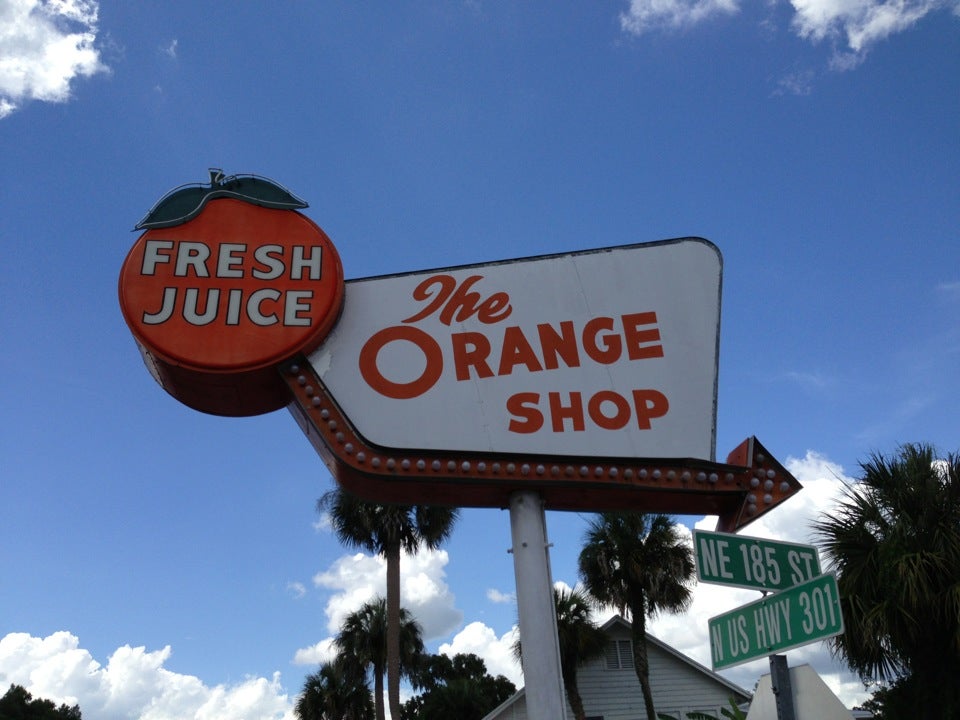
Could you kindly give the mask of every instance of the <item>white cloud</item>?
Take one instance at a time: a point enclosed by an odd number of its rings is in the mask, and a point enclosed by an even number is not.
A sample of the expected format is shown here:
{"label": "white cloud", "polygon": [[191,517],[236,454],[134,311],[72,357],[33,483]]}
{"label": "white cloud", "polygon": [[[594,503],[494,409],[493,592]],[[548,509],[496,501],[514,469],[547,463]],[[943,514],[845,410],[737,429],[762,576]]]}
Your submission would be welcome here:
{"label": "white cloud", "polygon": [[299,649],[296,652],[292,662],[297,665],[318,665],[333,660],[336,656],[336,650],[334,646],[334,638],[328,637],[310,647]]}
{"label": "white cloud", "polygon": [[664,28],[680,28],[694,25],[720,15],[732,15],[739,11],[738,0],[631,0],[627,11],[620,15],[621,28],[632,35],[640,35],[649,30]]}
{"label": "white cloud", "polygon": [[439,645],[439,653],[452,657],[458,653],[475,654],[484,660],[488,673],[494,676],[499,675],[505,676],[519,688],[523,685],[522,672],[519,664],[513,656],[513,646],[518,636],[518,629],[515,625],[511,630],[498,637],[492,629],[480,622],[472,622],[455,635],[451,642]]}
{"label": "white cloud", "polygon": [[[377,596],[385,596],[386,563],[382,557],[359,553],[340,557],[327,568],[313,577],[315,587],[334,591],[328,600],[324,610],[327,617],[327,629],[332,635],[313,645],[296,651],[293,662],[299,665],[316,664],[333,658],[332,643],[346,616]],[[415,555],[401,554],[401,605],[410,612],[422,626],[424,640],[442,637],[448,634],[463,622],[463,613],[455,608],[455,597],[444,580],[449,557],[445,550],[422,551]]]}
{"label": "white cloud", "polygon": [[[802,70],[788,73],[779,79],[773,94],[779,96],[785,95],[802,96],[810,95],[812,91],[813,72],[809,70]],[[792,378],[815,388],[821,388],[827,381],[818,375],[802,376]]]}
{"label": "white cloud", "polygon": [[[413,614],[422,627],[424,639],[438,638],[448,634],[462,622],[463,614],[455,608],[455,597],[444,580],[449,557],[445,550],[424,551],[412,556],[405,553],[401,556],[401,605]],[[313,576],[315,586],[335,591],[324,609],[328,619],[328,630],[334,634],[338,631],[345,617],[376,596],[385,596],[386,563],[382,557],[359,553],[339,558],[326,570]]]}
{"label": "white cloud", "polygon": [[84,716],[107,720],[180,720],[187,718],[198,720],[235,720],[242,717],[269,718],[273,720],[293,720],[292,701],[281,685],[279,672],[269,678],[251,677],[236,685],[207,687],[197,677],[173,672],[163,667],[173,652],[170,647],[148,652],[144,647],[121,646],[109,657],[105,667],[96,661],[88,650],[81,648],[78,637],[62,630],[44,638],[34,637],[26,633],[11,633],[0,639],[0,681],[4,687],[19,683],[35,696],[70,705],[78,704]]}
{"label": "white cloud", "polygon": [[77,77],[88,77],[107,70],[95,46],[98,18],[98,3],[92,0],[1,0],[0,5],[0,119],[11,114],[25,101],[32,100],[63,102],[69,99],[71,82]]}
{"label": "white cloud", "polygon": [[[955,16],[960,16],[960,2],[956,0],[789,0],[795,12],[792,22],[793,29],[802,38],[816,43],[828,38],[839,38],[847,48],[847,52],[835,52],[830,66],[836,70],[851,69],[859,64],[870,47],[892,35],[907,30],[930,13],[951,8]],[[638,36],[653,30],[668,28],[684,28],[705,22],[718,16],[735,14],[740,10],[739,0],[630,0],[628,10],[620,14],[621,28],[627,33]],[[796,87],[790,81],[783,91],[796,91]],[[798,85],[805,95],[808,87],[805,82]]]}
{"label": "white cloud", "polygon": [[303,583],[295,581],[287,582],[287,590],[295,600],[301,599],[307,594],[307,590]]}
{"label": "white cloud", "polygon": [[[815,41],[834,36],[842,36],[850,50],[857,54],[861,53],[874,43],[909,28],[926,15],[950,5],[948,0],[790,0],[796,12],[793,22],[794,27],[801,37]],[[953,1],[954,8],[960,7]]]}
{"label": "white cloud", "polygon": [[486,596],[489,601],[495,604],[510,604],[516,601],[516,597],[514,593],[506,593],[494,588],[489,588],[486,592]]}

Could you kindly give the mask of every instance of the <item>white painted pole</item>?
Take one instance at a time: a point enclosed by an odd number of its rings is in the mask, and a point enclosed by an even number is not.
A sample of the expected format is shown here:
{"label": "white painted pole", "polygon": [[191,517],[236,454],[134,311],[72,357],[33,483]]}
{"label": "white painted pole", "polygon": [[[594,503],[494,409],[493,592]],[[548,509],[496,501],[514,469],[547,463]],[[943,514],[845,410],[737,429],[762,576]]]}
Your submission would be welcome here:
{"label": "white painted pole", "polygon": [[510,517],[517,596],[525,691],[526,715],[529,720],[565,720],[566,716],[553,591],[543,502],[538,494],[533,492],[516,492],[510,497]]}

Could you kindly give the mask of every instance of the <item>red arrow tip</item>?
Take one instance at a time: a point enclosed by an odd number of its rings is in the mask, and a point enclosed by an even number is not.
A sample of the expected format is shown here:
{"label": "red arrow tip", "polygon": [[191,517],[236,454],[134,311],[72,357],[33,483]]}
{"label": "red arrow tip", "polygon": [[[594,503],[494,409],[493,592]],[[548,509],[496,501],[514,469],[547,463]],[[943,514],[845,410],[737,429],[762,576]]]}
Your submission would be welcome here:
{"label": "red arrow tip", "polygon": [[799,491],[802,487],[798,480],[777,461],[759,442],[754,436],[744,441],[728,456],[727,464],[743,467],[742,471],[737,479],[744,491],[742,504],[734,512],[720,516],[716,530],[724,532],[735,532]]}

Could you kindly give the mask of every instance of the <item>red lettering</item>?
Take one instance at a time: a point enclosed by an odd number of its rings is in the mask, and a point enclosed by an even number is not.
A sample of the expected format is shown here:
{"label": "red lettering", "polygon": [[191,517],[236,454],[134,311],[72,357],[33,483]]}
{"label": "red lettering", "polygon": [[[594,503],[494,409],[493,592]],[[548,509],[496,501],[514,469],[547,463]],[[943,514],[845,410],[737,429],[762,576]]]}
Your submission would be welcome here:
{"label": "red lettering", "polygon": [[449,327],[454,321],[463,322],[475,316],[481,323],[492,324],[508,317],[512,311],[507,294],[501,291],[486,298],[471,288],[484,277],[480,275],[469,276],[459,286],[451,275],[436,275],[423,280],[414,290],[412,294],[416,301],[431,301],[421,311],[401,322],[414,323],[439,311],[438,320]]}
{"label": "red lettering", "polygon": [[505,328],[500,363],[498,370],[499,376],[511,374],[514,367],[519,364],[525,365],[529,372],[535,372],[543,369],[536,355],[519,327],[515,326]]}
{"label": "red lettering", "polygon": [[[626,426],[630,419],[632,413],[628,401],[621,394],[608,390],[604,390],[593,395],[588,402],[588,412],[591,419],[598,427],[608,430],[618,430]],[[605,415],[603,411],[604,403],[613,403],[616,413],[612,416]]]}
{"label": "red lettering", "polygon": [[505,292],[496,292],[485,300],[479,309],[478,319],[485,324],[492,324],[505,319],[510,315],[512,311],[509,295]]}
{"label": "red lettering", "polygon": [[558,358],[562,358],[567,367],[580,367],[580,362],[575,335],[573,321],[562,321],[560,325],[560,333],[550,325],[545,323],[537,326],[543,357],[545,369],[557,369],[559,365]]}
{"label": "red lettering", "polygon": [[[621,355],[622,343],[619,334],[609,334],[598,337],[602,331],[613,331],[613,319],[606,317],[597,317],[587,322],[584,328],[582,338],[584,350],[591,359],[602,364],[611,364],[617,361]],[[597,342],[602,339],[602,345]]]}
{"label": "red lettering", "polygon": [[[429,316],[441,308],[453,290],[456,284],[454,278],[448,275],[438,275],[426,279],[415,288],[412,294],[415,300],[424,301],[434,296],[433,300],[420,312],[402,321],[406,323],[412,323]],[[430,289],[434,286],[439,286],[435,292]]]}
{"label": "red lettering", "polygon": [[539,393],[526,392],[516,394],[508,398],[506,404],[507,409],[514,417],[509,421],[508,430],[516,433],[527,434],[536,432],[542,428],[544,421],[543,415],[537,407],[540,397]]}
{"label": "red lettering", "polygon": [[[439,344],[427,333],[417,328],[408,326],[393,326],[377,332],[362,347],[359,357],[359,367],[362,377],[373,390],[387,397],[397,399],[410,399],[422,395],[435,385],[442,373],[443,359]],[[388,344],[398,340],[403,340],[415,344],[423,353],[426,363],[423,373],[415,380],[405,383],[392,382],[380,372],[377,361],[380,350]]]}
{"label": "red lettering", "polygon": [[[621,319],[623,326],[625,342],[629,359],[634,360],[660,357],[664,356],[663,346],[660,342],[661,338],[659,330],[656,326],[657,320],[655,311],[623,315]],[[654,327],[641,330],[641,326],[654,326]]]}
{"label": "red lettering", "polygon": [[563,407],[560,393],[551,391],[548,395],[549,405],[552,421],[552,428],[554,432],[564,432],[564,420],[571,420],[573,424],[573,431],[585,431],[582,397],[580,392],[570,392],[570,405]]}
{"label": "red lettering", "polygon": [[494,375],[486,361],[491,349],[490,342],[483,334],[476,332],[465,332],[451,334],[454,363],[457,380],[461,381],[470,379],[470,367],[475,368],[478,378],[488,378]]}
{"label": "red lettering", "polygon": [[[597,427],[603,430],[617,431],[626,427],[634,416],[639,430],[649,430],[652,426],[652,420],[666,415],[669,409],[669,403],[664,393],[651,389],[632,390],[631,399],[611,390],[601,390],[588,398],[585,415],[582,393],[576,391],[567,393],[553,392],[548,393],[546,410],[550,416],[550,427],[554,433],[569,431],[580,432],[586,430],[586,417]],[[508,426],[509,431],[525,434],[539,432],[545,425],[544,413],[540,408],[541,394],[533,392],[524,392],[512,395],[507,399],[506,406],[511,416]]]}
{"label": "red lettering", "polygon": [[638,425],[641,430],[651,429],[651,419],[665,416],[669,409],[669,403],[667,397],[661,392],[650,389],[643,390],[633,390],[633,396]]}

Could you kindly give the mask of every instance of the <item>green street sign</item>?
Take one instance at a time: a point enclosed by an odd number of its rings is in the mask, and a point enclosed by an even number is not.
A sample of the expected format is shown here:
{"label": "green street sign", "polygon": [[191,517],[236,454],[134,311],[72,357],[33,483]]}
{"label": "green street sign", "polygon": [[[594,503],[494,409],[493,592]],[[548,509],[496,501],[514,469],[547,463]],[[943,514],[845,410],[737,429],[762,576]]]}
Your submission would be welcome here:
{"label": "green street sign", "polygon": [[815,578],[792,588],[773,594],[708,620],[713,670],[720,670],[841,634],[844,630],[836,578],[833,572]]}
{"label": "green street sign", "polygon": [[786,589],[821,575],[818,551],[814,546],[783,542],[723,533],[694,530],[693,537],[698,581],[774,592]]}

